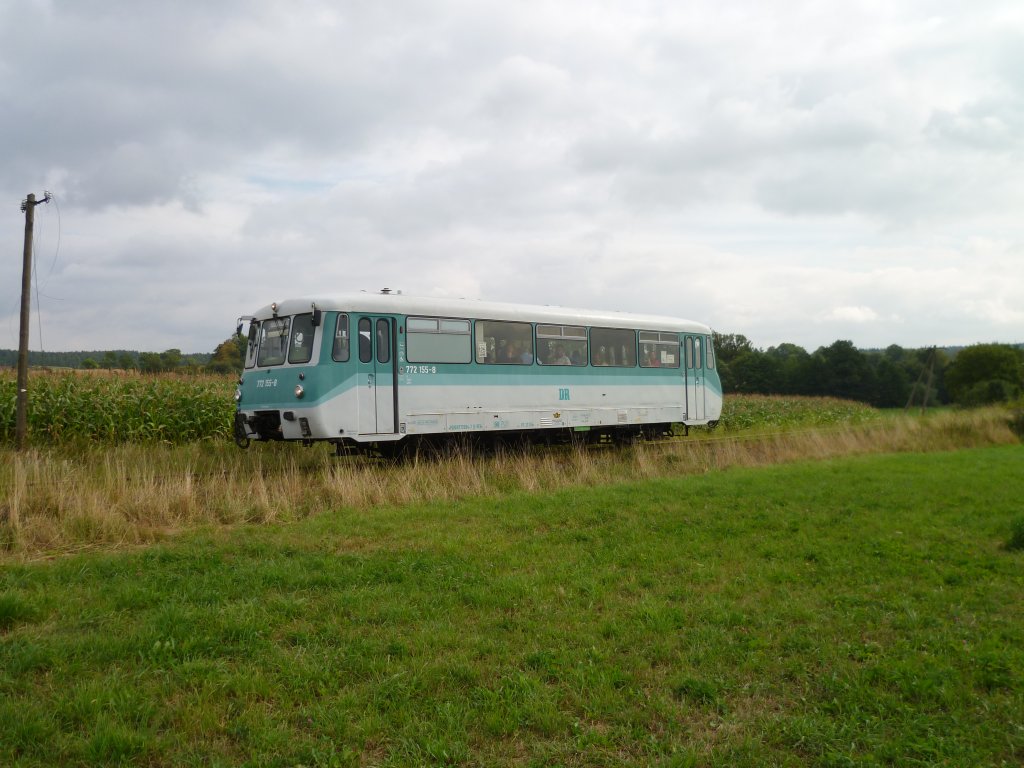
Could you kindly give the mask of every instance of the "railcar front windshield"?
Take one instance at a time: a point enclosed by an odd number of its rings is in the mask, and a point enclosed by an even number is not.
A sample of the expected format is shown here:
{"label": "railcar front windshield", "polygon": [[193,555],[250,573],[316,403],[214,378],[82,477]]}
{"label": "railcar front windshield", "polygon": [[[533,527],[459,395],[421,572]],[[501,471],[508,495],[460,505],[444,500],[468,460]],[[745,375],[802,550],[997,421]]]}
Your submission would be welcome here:
{"label": "railcar front windshield", "polygon": [[262,322],[259,348],[257,358],[257,366],[261,367],[279,365],[285,362],[288,345],[290,318],[272,318]]}

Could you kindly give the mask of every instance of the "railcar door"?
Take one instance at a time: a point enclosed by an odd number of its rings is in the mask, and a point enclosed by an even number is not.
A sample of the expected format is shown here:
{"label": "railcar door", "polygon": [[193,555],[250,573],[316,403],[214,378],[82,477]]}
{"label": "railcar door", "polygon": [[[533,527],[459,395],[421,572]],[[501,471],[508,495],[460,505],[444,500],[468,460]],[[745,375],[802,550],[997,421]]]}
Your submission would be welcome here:
{"label": "railcar door", "polygon": [[359,434],[391,434],[395,432],[397,402],[396,393],[396,376],[394,348],[394,321],[387,317],[361,316],[357,322],[358,354],[358,390]]}
{"label": "railcar door", "polygon": [[702,420],[706,418],[705,413],[704,381],[703,368],[703,336],[686,335],[685,340],[687,411],[687,420]]}

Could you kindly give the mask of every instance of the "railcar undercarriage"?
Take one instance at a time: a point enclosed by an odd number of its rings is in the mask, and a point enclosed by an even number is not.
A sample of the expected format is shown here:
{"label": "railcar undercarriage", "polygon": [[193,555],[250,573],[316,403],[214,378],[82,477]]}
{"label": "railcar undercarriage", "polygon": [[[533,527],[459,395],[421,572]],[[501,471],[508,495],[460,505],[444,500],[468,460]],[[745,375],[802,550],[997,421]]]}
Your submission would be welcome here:
{"label": "railcar undercarriage", "polygon": [[583,430],[559,429],[463,433],[447,433],[407,436],[399,440],[368,442],[362,442],[347,438],[332,441],[337,456],[361,455],[391,459],[422,455],[433,455],[464,451],[475,453],[524,450],[536,446],[565,446],[630,445],[639,442],[665,439],[681,433],[688,434],[688,426],[679,424],[661,423]]}

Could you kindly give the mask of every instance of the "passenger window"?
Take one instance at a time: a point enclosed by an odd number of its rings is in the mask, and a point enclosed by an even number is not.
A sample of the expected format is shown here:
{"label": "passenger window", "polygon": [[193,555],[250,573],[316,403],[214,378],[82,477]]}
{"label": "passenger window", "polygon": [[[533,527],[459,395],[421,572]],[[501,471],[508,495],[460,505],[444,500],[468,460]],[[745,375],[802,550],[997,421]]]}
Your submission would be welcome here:
{"label": "passenger window", "polygon": [[372,325],[370,319],[364,317],[359,320],[358,327],[359,337],[358,341],[359,355],[360,362],[367,363],[372,360]]}
{"label": "passenger window", "polygon": [[390,324],[388,320],[384,319],[378,319],[376,324],[377,332],[377,362],[382,363],[386,363],[390,361]]}
{"label": "passenger window", "polygon": [[349,319],[347,314],[342,313],[338,315],[337,320],[332,351],[332,359],[337,362],[344,362],[348,361],[350,356],[349,339]]}
{"label": "passenger window", "polygon": [[632,330],[621,329],[591,328],[590,333],[590,345],[591,365],[605,367],[636,367],[636,333]]}
{"label": "passenger window", "polygon": [[312,356],[314,334],[313,317],[311,313],[294,316],[289,348],[289,363],[308,363]]}
{"label": "passenger window", "polygon": [[471,359],[471,345],[470,322],[466,320],[409,317],[407,321],[407,358],[409,362],[426,363],[469,363]]}
{"label": "passenger window", "polygon": [[533,361],[532,327],[529,323],[477,320],[475,324],[476,363],[487,364],[530,365]]}
{"label": "passenger window", "polygon": [[640,367],[655,367],[676,368],[680,367],[679,352],[679,337],[677,333],[640,331],[639,335],[640,349]]}
{"label": "passenger window", "polygon": [[288,341],[289,323],[290,318],[273,318],[262,322],[261,335],[257,363],[259,367],[279,365],[285,362]]}
{"label": "passenger window", "polygon": [[543,324],[538,324],[536,332],[538,362],[543,365],[562,365],[583,366],[587,365],[588,351],[586,328],[581,326],[570,326]]}

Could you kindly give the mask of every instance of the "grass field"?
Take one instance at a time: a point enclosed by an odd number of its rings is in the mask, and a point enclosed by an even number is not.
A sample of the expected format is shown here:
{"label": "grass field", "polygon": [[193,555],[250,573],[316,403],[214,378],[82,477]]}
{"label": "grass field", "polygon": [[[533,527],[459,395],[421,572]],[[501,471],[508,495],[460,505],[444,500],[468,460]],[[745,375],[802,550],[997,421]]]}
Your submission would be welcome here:
{"label": "grass field", "polygon": [[161,544],[1,566],[0,573],[0,765],[608,765],[826,765],[1020,765],[1024,760],[1024,555],[1003,546],[1024,513],[1024,448],[1018,445],[937,453],[866,456],[595,485],[366,507],[343,506],[291,524],[206,529]]}

